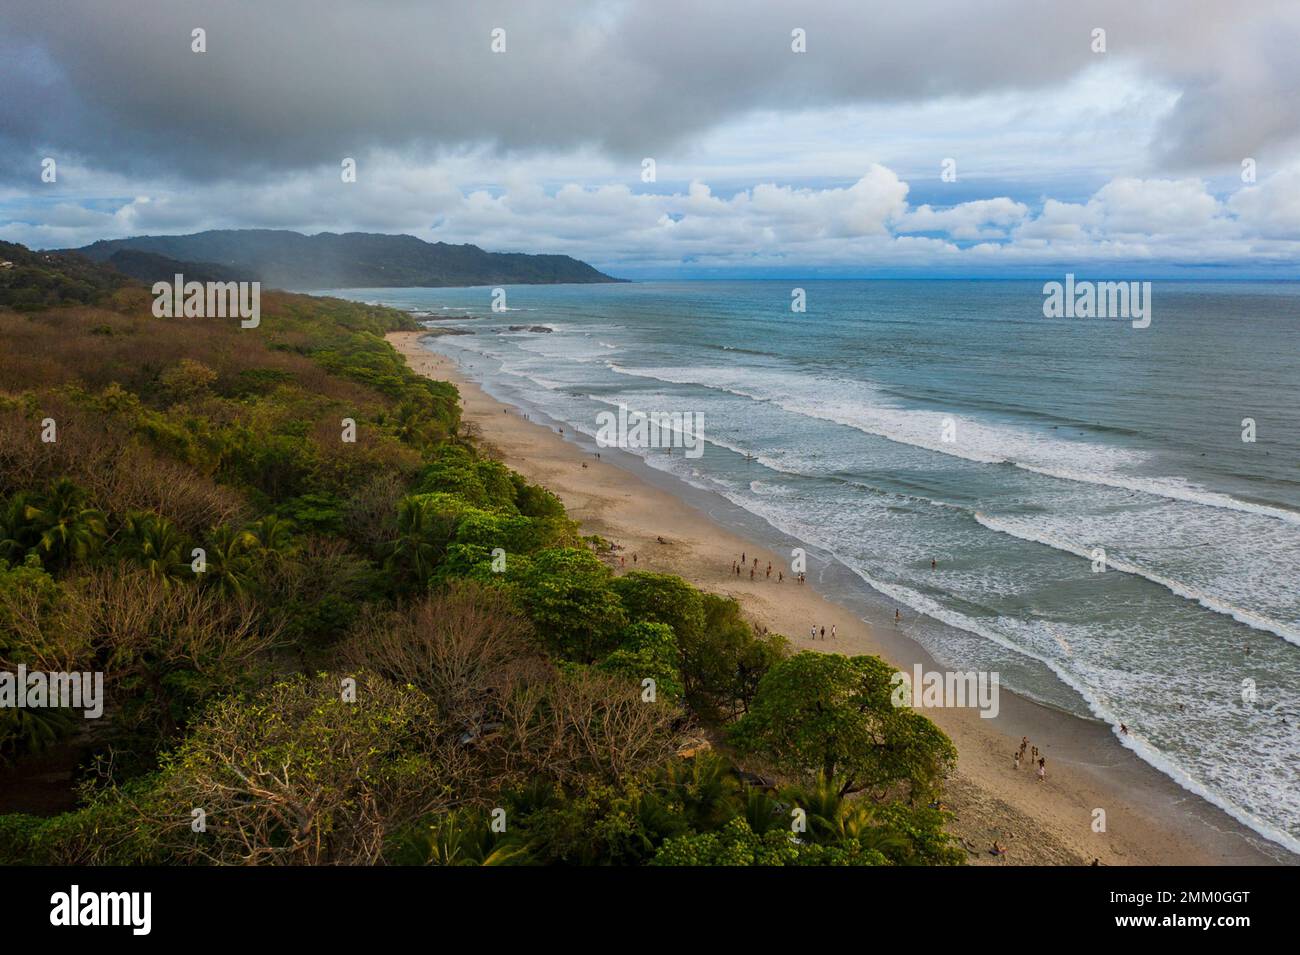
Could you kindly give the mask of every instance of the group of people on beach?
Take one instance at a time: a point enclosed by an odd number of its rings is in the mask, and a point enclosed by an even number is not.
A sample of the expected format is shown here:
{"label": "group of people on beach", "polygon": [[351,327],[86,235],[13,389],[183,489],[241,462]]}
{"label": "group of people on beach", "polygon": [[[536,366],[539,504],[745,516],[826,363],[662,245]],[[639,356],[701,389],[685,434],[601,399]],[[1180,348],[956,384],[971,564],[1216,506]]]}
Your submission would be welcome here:
{"label": "group of people on beach", "polygon": [[[815,641],[819,639],[823,640],[827,639],[827,632],[824,625],[819,628],[815,625],[810,626],[810,639]],[[830,639],[836,639],[836,625],[833,623],[830,630]]]}
{"label": "group of people on beach", "polygon": [[[758,557],[753,558],[752,563],[747,559],[747,552],[742,552],[738,561],[734,559],[731,566],[731,573],[736,576],[741,576],[743,571],[748,570],[749,580],[756,580],[760,562]],[[765,578],[770,580],[774,567],[770,561],[766,563]],[[793,576],[799,584],[803,584],[805,580],[805,573],[799,573]],[[784,572],[777,568],[778,583],[784,583]]]}
{"label": "group of people on beach", "polygon": [[1037,781],[1042,782],[1046,779],[1045,757],[1041,755],[1037,746],[1031,746],[1027,736],[1023,736],[1019,749],[1013,756],[1013,769],[1020,770],[1021,762],[1025,760],[1027,751],[1029,751],[1029,761],[1031,766],[1036,765],[1036,775]]}

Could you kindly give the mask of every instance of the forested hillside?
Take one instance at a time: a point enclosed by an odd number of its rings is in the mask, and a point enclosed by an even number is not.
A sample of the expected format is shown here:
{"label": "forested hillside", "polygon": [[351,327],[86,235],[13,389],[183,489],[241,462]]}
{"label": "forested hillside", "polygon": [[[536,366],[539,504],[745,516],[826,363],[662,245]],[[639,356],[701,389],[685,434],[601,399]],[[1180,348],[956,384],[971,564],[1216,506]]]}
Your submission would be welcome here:
{"label": "forested hillside", "polygon": [[413,236],[366,233],[324,233],[308,236],[288,230],[212,230],[188,235],[142,236],[97,242],[77,251],[94,261],[107,261],[127,250],[198,264],[210,271],[217,267],[244,275],[251,275],[272,287],[290,289],[313,289],[359,287],[423,287],[513,284],[598,283],[618,281],[567,255],[486,252],[476,246],[426,242]]}
{"label": "forested hillside", "polygon": [[[414,375],[381,335],[414,325],[404,313],[330,299],[266,293],[258,329],[221,319],[153,319],[148,291],[102,270],[45,259],[24,265],[87,292],[79,304],[24,313],[0,307],[0,670],[102,671],[108,700],[100,720],[62,709],[0,709],[0,862],[123,864],[909,864],[959,861],[932,806],[955,755],[949,742],[925,717],[890,705],[890,668],[877,659],[790,652],[783,638],[754,633],[737,604],[667,575],[613,572],[607,543],[582,537],[555,496],[502,466],[461,427],[456,388]],[[23,780],[56,754],[72,769],[64,804],[23,804]]]}

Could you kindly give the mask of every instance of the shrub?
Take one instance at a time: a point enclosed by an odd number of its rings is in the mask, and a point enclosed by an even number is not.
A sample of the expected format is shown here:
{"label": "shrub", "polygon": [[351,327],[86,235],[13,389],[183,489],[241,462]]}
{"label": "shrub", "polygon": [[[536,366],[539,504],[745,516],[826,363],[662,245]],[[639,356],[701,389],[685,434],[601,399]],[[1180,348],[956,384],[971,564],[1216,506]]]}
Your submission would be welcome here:
{"label": "shrub", "polygon": [[[217,703],[167,762],[149,798],[134,800],[141,826],[159,834],[170,862],[189,864],[372,864],[381,860],[385,836],[424,814],[455,799],[465,781],[459,777],[465,763],[454,747],[441,744],[438,717],[424,695],[373,676],[357,674],[355,702],[344,701],[341,673],[289,679],[247,698],[231,698]],[[189,811],[177,812],[176,807],[202,807],[206,815],[206,833],[191,832]]]}
{"label": "shrub", "polygon": [[531,626],[499,591],[470,582],[458,582],[399,611],[372,611],[357,627],[343,648],[342,658],[351,666],[372,671],[398,684],[414,686],[430,698],[443,724],[476,739],[488,724],[500,724],[502,701],[520,684],[547,670],[536,648]]}

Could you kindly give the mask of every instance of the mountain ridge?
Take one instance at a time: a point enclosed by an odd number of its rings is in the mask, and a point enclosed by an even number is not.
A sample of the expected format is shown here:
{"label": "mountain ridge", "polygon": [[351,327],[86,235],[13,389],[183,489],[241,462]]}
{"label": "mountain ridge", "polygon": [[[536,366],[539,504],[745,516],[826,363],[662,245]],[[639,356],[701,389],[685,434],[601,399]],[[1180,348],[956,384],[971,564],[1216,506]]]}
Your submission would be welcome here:
{"label": "mountain ridge", "polygon": [[101,241],[71,251],[105,264],[123,252],[140,253],[210,270],[224,270],[256,278],[269,286],[298,290],[362,287],[438,287],[513,284],[608,283],[625,281],[604,274],[588,264],[566,255],[488,252],[473,244],[430,243],[411,235],[360,232],[303,234],[289,230],[250,229],[246,230],[211,230],[183,235],[148,235]]}

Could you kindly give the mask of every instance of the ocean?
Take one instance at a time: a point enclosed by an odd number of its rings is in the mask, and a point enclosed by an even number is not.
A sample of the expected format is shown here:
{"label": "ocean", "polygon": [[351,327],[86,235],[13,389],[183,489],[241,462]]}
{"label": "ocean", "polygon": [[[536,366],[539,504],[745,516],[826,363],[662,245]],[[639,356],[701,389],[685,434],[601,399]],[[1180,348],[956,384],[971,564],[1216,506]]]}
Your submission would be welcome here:
{"label": "ocean", "polygon": [[[488,392],[594,437],[602,410],[677,411],[703,415],[704,454],[638,450],[650,467],[722,497],[808,549],[810,581],[831,565],[849,570],[878,625],[902,612],[908,633],[945,667],[998,671],[1005,687],[1049,705],[1130,730],[1115,739],[1165,774],[1269,839],[1300,853],[1300,283],[1153,283],[1149,328],[1114,319],[1044,318],[1042,281],[740,281],[506,287],[507,312],[492,312],[492,289],[357,289],[327,293],[457,318],[434,323],[473,333],[438,337],[427,346],[457,359]],[[806,312],[790,309],[795,287],[805,289]]]}

